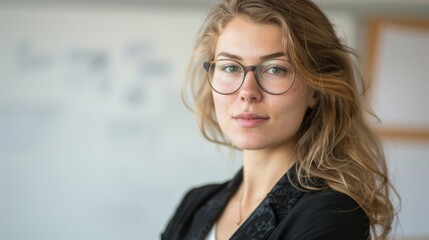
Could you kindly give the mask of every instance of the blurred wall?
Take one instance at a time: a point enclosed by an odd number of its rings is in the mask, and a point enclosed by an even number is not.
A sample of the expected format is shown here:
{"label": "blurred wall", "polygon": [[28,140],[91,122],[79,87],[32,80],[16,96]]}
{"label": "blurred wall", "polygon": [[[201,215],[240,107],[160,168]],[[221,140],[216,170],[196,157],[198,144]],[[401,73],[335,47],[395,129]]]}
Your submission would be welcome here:
{"label": "blurred wall", "polygon": [[[182,105],[179,94],[180,83],[193,46],[195,36],[207,11],[205,6],[187,7],[150,4],[54,4],[49,2],[42,4],[22,4],[0,3],[0,239],[156,239],[184,193],[189,187],[230,178],[240,166],[239,155],[214,147],[199,135],[194,116]],[[428,168],[428,144],[386,141],[387,154],[394,178],[404,203],[398,236],[424,237],[429,235],[424,218],[429,214],[423,202],[429,197],[428,188],[419,186]],[[338,33],[353,47],[362,50],[362,18],[349,10],[327,8],[328,14],[336,24]]]}
{"label": "blurred wall", "polygon": [[199,135],[193,115],[182,105],[179,95],[180,82],[192,49],[195,36],[207,9],[162,7],[150,5],[136,6],[77,4],[73,5],[59,4],[2,4],[0,10],[0,239],[10,240],[29,239],[156,239],[185,190],[193,185],[227,178],[235,172],[236,165]]}
{"label": "blurred wall", "polygon": [[[371,82],[369,96],[372,108],[382,122],[370,117],[370,121],[375,129],[380,129],[380,134],[387,137],[383,138],[383,143],[392,181],[401,198],[402,203],[398,218],[394,223],[396,239],[429,239],[428,222],[424,220],[429,213],[426,201],[429,197],[429,188],[425,185],[427,173],[429,169],[429,140],[427,135],[429,128],[429,117],[426,104],[429,100],[426,89],[429,89],[429,78],[427,74],[427,64],[429,60],[429,18],[421,13],[429,10],[429,1],[424,5],[419,5],[419,11],[413,4],[403,5],[402,11],[399,5],[387,4],[385,11],[376,4],[373,10],[366,6],[359,6],[355,9],[346,6],[342,9],[325,3],[324,8],[336,26],[338,32],[350,46],[357,50],[361,57],[357,63],[363,68],[364,76],[370,78]],[[395,24],[388,24],[377,32],[377,37],[371,36],[375,33],[371,29],[374,19],[394,20]],[[400,134],[384,134],[399,128]],[[375,52],[369,51],[372,45],[376,46]],[[394,203],[398,206],[398,201],[395,197]],[[365,69],[373,69],[366,73]]]}

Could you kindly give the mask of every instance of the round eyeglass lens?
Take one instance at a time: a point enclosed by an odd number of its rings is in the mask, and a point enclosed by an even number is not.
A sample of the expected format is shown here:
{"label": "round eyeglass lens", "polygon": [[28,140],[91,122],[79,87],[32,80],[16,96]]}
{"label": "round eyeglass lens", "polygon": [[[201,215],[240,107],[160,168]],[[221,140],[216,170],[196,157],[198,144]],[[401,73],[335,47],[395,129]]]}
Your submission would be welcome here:
{"label": "round eyeglass lens", "polygon": [[211,65],[208,72],[208,77],[210,84],[215,91],[224,94],[230,94],[238,90],[242,84],[244,77],[244,70],[242,66],[238,62],[231,60],[215,60]]}
{"label": "round eyeglass lens", "polygon": [[268,60],[263,62],[257,67],[256,72],[256,76],[258,80],[259,85],[267,92],[273,94],[281,94],[289,90],[293,84],[295,78],[295,74],[293,69],[290,63],[286,60]]}

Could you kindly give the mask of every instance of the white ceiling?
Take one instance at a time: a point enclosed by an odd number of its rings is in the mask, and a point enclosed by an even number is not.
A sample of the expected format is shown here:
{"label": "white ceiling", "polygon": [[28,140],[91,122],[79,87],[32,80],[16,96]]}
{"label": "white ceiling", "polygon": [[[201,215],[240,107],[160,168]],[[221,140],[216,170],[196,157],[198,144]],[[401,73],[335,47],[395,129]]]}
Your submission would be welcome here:
{"label": "white ceiling", "polygon": [[357,11],[382,12],[390,11],[401,12],[415,11],[423,13],[429,17],[429,0],[314,0],[321,6],[327,8],[339,8]]}
{"label": "white ceiling", "polygon": [[[313,0],[325,9],[342,10],[351,11],[359,14],[384,13],[416,14],[429,17],[429,0]],[[0,3],[17,4],[95,4],[134,5],[138,5],[142,6],[147,5],[152,5],[174,7],[178,7],[193,8],[191,7],[205,8],[216,3],[220,2],[220,0],[76,0],[72,1],[68,0],[0,0]]]}

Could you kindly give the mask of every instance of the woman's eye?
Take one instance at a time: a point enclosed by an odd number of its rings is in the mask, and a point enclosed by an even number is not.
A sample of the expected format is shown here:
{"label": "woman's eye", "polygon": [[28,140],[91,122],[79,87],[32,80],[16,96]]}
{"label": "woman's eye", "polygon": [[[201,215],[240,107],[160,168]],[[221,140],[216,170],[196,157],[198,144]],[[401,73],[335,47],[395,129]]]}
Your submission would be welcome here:
{"label": "woman's eye", "polygon": [[235,65],[226,65],[222,67],[222,69],[224,72],[231,73],[239,72],[240,71],[240,67]]}
{"label": "woman's eye", "polygon": [[270,68],[266,71],[266,72],[270,74],[277,75],[282,75],[286,73],[287,71],[288,70],[282,67],[272,67]]}

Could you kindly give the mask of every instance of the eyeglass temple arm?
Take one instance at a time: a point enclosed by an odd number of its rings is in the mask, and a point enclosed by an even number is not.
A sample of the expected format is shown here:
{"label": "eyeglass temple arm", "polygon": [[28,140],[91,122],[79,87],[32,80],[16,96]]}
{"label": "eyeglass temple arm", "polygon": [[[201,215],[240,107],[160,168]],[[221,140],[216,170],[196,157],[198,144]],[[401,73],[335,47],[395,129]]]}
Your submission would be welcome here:
{"label": "eyeglass temple arm", "polygon": [[203,63],[203,67],[206,71],[210,71],[209,70],[211,66],[211,65],[215,63],[215,61],[207,61]]}

